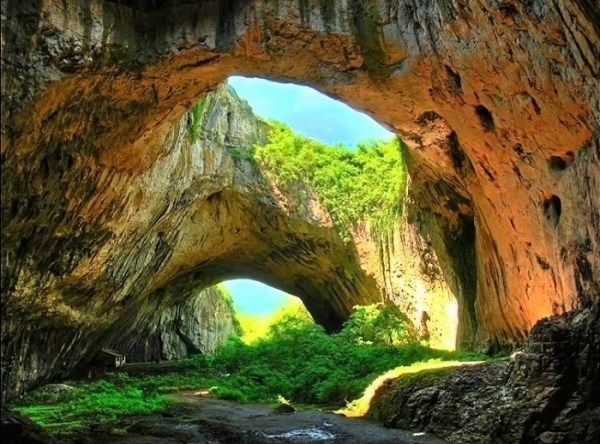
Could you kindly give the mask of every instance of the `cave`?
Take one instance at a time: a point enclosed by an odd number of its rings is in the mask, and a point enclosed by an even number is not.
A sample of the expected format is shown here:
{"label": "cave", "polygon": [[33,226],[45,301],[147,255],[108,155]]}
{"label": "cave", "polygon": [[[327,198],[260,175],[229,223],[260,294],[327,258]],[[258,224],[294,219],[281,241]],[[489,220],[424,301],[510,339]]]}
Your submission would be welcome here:
{"label": "cave", "polygon": [[[524,344],[537,321],[564,313],[564,328],[580,329],[576,310],[595,310],[585,320],[596,326],[600,293],[600,109],[600,34],[598,5],[588,0],[561,0],[553,3],[508,1],[364,2],[249,1],[111,1],[23,2],[11,0],[2,4],[2,402],[69,372],[96,352],[97,345],[124,333],[134,321],[184,299],[185,295],[231,276],[227,264],[238,263],[237,270],[302,297],[315,319],[333,330],[339,326],[355,303],[382,296],[375,277],[361,269],[356,255],[328,229],[300,222],[292,224],[258,197],[227,189],[228,177],[207,174],[206,181],[189,187],[198,171],[181,165],[216,171],[219,159],[183,158],[180,152],[187,110],[231,75],[248,75],[309,85],[374,117],[401,137],[408,153],[410,178],[407,229],[417,239],[426,239],[459,305],[458,347],[508,349]],[[586,362],[598,362],[598,343],[590,326],[572,347],[589,350]],[[598,388],[598,367],[588,365],[589,388]],[[544,419],[537,428],[540,434],[552,425]],[[276,255],[269,240],[280,239]],[[328,290],[311,299],[315,288]]]}

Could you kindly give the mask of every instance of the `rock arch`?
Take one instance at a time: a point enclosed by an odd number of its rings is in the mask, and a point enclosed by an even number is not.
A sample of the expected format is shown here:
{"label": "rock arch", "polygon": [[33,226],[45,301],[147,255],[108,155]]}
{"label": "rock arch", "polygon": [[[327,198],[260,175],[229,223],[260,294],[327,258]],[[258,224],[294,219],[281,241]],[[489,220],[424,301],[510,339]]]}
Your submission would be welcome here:
{"label": "rock arch", "polygon": [[[82,330],[71,325],[109,325],[109,316],[79,316],[69,304],[51,303],[84,291],[91,281],[84,273],[108,253],[93,250],[99,239],[117,243],[123,217],[130,216],[127,228],[135,228],[136,219],[103,198],[101,182],[109,194],[165,159],[164,145],[173,128],[192,103],[231,74],[239,73],[307,83],[368,113],[404,137],[410,151],[411,196],[416,205],[410,221],[429,236],[461,306],[461,345],[519,342],[539,318],[598,299],[600,276],[599,238],[600,158],[600,64],[600,10],[590,0],[563,0],[551,3],[486,0],[478,3],[445,0],[433,2],[329,1],[106,1],[100,0],[56,2],[34,0],[2,3],[2,160],[3,190],[2,288],[3,352],[2,391],[10,395],[60,372],[85,356]],[[38,349],[59,350],[51,364],[34,362],[28,334],[5,335],[27,325],[25,313],[35,312],[54,319],[48,334],[60,328],[60,335],[47,334]],[[154,248],[150,269],[168,254],[168,242],[159,237],[150,245],[139,244],[130,251],[129,261],[144,256],[139,249]],[[71,293],[52,294],[50,281],[72,269]],[[564,168],[550,168],[553,157],[570,157]],[[89,294],[89,307],[102,307],[105,302]],[[115,211],[112,223],[105,217]],[[133,278],[130,285],[144,285]]]}

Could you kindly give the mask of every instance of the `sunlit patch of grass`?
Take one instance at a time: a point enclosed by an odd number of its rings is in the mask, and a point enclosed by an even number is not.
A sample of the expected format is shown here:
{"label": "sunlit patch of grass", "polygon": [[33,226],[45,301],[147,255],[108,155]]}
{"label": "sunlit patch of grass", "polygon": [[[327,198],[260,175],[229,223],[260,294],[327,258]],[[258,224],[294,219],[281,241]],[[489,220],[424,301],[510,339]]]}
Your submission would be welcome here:
{"label": "sunlit patch of grass", "polygon": [[484,361],[472,361],[468,362],[454,361],[443,361],[439,359],[420,362],[407,366],[400,366],[386,372],[374,380],[366,389],[361,397],[349,403],[343,408],[335,412],[342,414],[348,417],[362,417],[368,412],[371,402],[377,391],[383,384],[390,380],[400,378],[411,380],[410,375],[416,375],[423,376],[427,371],[427,377],[434,379],[440,378],[448,374],[452,369],[460,366],[480,364]]}

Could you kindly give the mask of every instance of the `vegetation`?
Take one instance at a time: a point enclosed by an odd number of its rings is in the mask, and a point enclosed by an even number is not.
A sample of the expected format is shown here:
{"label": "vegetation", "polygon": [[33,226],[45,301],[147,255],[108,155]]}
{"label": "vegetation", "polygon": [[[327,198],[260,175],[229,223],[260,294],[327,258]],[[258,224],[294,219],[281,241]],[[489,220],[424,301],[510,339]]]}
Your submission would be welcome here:
{"label": "vegetation", "polygon": [[62,432],[93,422],[105,423],[123,415],[144,414],[159,411],[176,400],[166,394],[187,390],[208,390],[212,396],[244,402],[255,401],[273,402],[281,398],[292,402],[341,406],[361,396],[364,390],[382,374],[399,366],[406,367],[416,365],[420,368],[439,366],[441,361],[453,361],[483,359],[480,355],[431,349],[416,342],[410,332],[400,332],[397,326],[403,324],[403,317],[393,310],[380,306],[358,307],[340,334],[330,335],[312,321],[303,306],[294,303],[270,318],[271,323],[261,337],[252,329],[253,338],[234,337],[213,355],[199,355],[183,362],[184,371],[156,376],[132,377],[122,373],[107,375],[106,381],[73,383],[73,387],[58,396],[35,392],[12,407],[27,415],[40,424]]}
{"label": "vegetation", "polygon": [[240,323],[242,332],[241,339],[245,344],[252,344],[259,340],[267,337],[272,326],[277,324],[283,320],[286,316],[292,316],[301,318],[309,321],[313,319],[300,299],[291,296],[284,305],[275,310],[271,314],[265,315],[235,314]]}
{"label": "vegetation", "polygon": [[345,324],[344,328],[340,335],[344,339],[351,343],[385,345],[389,346],[415,344],[419,342],[416,334],[409,319],[394,305],[373,304],[366,306],[357,306]]}
{"label": "vegetation", "polygon": [[219,284],[214,287],[219,294],[226,302],[230,312],[233,316],[233,325],[236,335],[240,336],[244,333],[238,317],[235,313],[234,303],[233,298],[231,294],[223,284]]}
{"label": "vegetation", "polygon": [[246,161],[253,162],[254,160],[252,152],[247,151],[235,146],[229,146],[231,147],[227,147],[228,152],[233,159],[239,161]]}
{"label": "vegetation", "polygon": [[189,133],[192,143],[195,143],[198,139],[204,110],[206,103],[206,98],[204,98],[194,105],[191,110],[191,120],[189,121],[188,128]]}
{"label": "vegetation", "polygon": [[270,130],[268,142],[264,145],[255,147],[254,159],[264,172],[281,186],[290,186],[301,182],[313,189],[331,213],[334,222],[345,239],[348,240],[348,228],[361,219],[368,221],[377,230],[389,230],[402,214],[404,189],[406,185],[406,170],[401,141],[396,138],[389,141],[368,141],[360,143],[354,151],[344,146],[330,146],[295,133],[287,126],[277,121],[269,121]]}
{"label": "vegetation", "polygon": [[92,422],[106,423],[112,421],[121,416],[135,414],[148,414],[160,411],[173,401],[166,396],[160,395],[158,391],[146,391],[138,384],[132,384],[126,375],[120,374],[111,381],[102,381],[95,383],[79,384],[72,390],[66,391],[57,396],[47,396],[46,392],[39,395],[35,392],[19,403],[24,405],[15,406],[15,410],[28,416],[42,426],[47,427],[52,431],[59,433],[68,432]]}

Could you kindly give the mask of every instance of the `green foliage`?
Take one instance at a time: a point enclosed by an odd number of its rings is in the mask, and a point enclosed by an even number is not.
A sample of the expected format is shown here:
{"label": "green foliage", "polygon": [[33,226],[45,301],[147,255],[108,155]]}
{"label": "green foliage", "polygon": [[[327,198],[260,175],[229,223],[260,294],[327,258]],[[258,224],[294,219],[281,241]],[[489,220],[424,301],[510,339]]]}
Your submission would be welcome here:
{"label": "green foliage", "polygon": [[233,159],[240,161],[248,161],[253,162],[254,160],[253,152],[251,151],[247,151],[240,148],[238,147],[232,146],[227,148],[228,152]]}
{"label": "green foliage", "polygon": [[312,320],[311,316],[300,299],[290,296],[283,306],[268,315],[259,315],[239,314],[237,317],[241,325],[242,332],[241,337],[246,344],[250,344],[261,338],[267,337],[270,327],[281,320],[285,316],[290,315],[297,316],[308,320]]}
{"label": "green foliage", "polygon": [[199,137],[200,127],[202,120],[204,110],[206,103],[206,98],[204,98],[194,105],[191,110],[191,120],[188,126],[188,130],[192,143],[195,143]]}
{"label": "green foliage", "polygon": [[394,305],[373,304],[366,306],[357,306],[354,311],[344,325],[344,329],[342,333],[349,341],[353,341],[359,343],[389,345],[387,346],[413,344],[418,342],[417,336],[413,330],[410,320]]}
{"label": "green foliage", "polygon": [[[120,416],[158,412],[174,400],[164,395],[184,390],[207,390],[213,396],[242,402],[288,400],[292,402],[342,406],[347,402],[360,396],[365,389],[382,374],[400,366],[423,365],[422,361],[439,360],[449,361],[485,359],[482,355],[436,350],[406,339],[410,334],[401,331],[405,319],[397,313],[380,306],[358,307],[340,334],[329,335],[295,304],[291,304],[269,319],[270,324],[263,335],[246,344],[240,337],[234,337],[213,355],[198,355],[183,362],[185,371],[161,375],[133,377],[123,373],[114,374],[106,381],[76,385],[74,389],[62,392],[60,400],[42,395],[30,395],[17,405],[11,406],[52,430],[67,430],[83,426],[91,422],[109,422]],[[387,332],[380,337],[376,330],[380,328]]]}
{"label": "green foliage", "polygon": [[156,392],[152,393],[145,392],[134,384],[127,384],[128,379],[117,379],[116,383],[105,381],[93,384],[86,384],[76,387],[65,397],[59,402],[36,398],[32,401],[26,398],[21,406],[16,406],[15,410],[30,417],[40,425],[49,427],[59,432],[64,432],[78,428],[90,422],[108,423],[120,416],[138,414],[148,414],[160,411],[172,401]]}
{"label": "green foliage", "polygon": [[[295,403],[314,403],[324,405],[341,405],[350,399],[358,397],[370,383],[383,373],[391,369],[433,359],[454,360],[482,358],[478,355],[436,350],[426,347],[413,340],[410,333],[401,331],[407,320],[390,308],[378,306],[356,307],[355,313],[340,334],[329,335],[302,312],[284,311],[269,327],[265,335],[257,338],[250,345],[239,338],[233,339],[210,358],[210,362],[192,360],[200,371],[229,376],[214,381],[211,393],[244,402],[251,401],[272,401],[281,396]],[[371,332],[381,327],[386,333],[380,336]]]}
{"label": "green foliage", "polygon": [[269,121],[270,130],[268,142],[262,146],[256,146],[254,150],[254,159],[270,177],[282,186],[290,186],[296,183],[301,183],[313,189],[330,212],[335,223],[344,238],[348,240],[348,228],[359,220],[368,220],[376,230],[387,232],[402,214],[404,192],[406,184],[406,167],[400,140],[396,138],[389,141],[368,141],[360,143],[355,151],[343,146],[330,146],[297,134],[284,124],[274,121]]}

